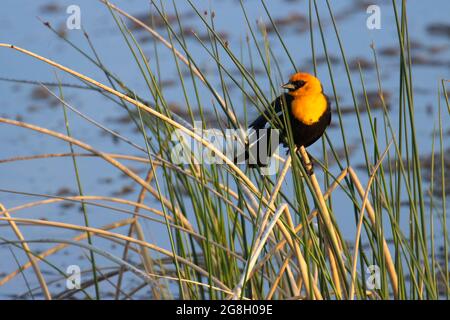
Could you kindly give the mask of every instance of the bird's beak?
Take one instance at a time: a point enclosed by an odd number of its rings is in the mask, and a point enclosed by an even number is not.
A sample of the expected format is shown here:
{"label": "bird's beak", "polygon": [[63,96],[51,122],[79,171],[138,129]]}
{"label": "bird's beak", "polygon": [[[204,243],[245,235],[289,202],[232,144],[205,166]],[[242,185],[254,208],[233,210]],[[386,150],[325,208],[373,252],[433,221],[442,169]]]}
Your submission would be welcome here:
{"label": "bird's beak", "polygon": [[281,87],[281,88],[291,90],[295,89],[295,86],[291,83],[286,83],[285,85],[284,83]]}

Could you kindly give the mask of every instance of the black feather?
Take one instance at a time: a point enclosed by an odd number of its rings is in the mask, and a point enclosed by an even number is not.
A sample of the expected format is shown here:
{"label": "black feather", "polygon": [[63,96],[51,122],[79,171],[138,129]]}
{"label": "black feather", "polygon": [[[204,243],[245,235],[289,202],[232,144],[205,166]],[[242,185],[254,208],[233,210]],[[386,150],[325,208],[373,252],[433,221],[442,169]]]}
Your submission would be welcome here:
{"label": "black feather", "polygon": [[[269,118],[271,124],[282,124],[284,127],[284,120],[283,105],[288,106],[289,116],[293,137],[295,145],[307,147],[311,145],[319,139],[331,122],[331,111],[328,97],[324,95],[327,102],[327,108],[323,114],[315,124],[308,125],[296,119],[293,115],[290,107],[293,99],[291,95],[286,93],[276,98],[271,104],[272,110],[267,110],[250,124],[249,128],[254,130],[265,129]],[[285,130],[281,130],[280,135],[281,142],[285,147],[288,145]],[[258,165],[264,162],[257,158]],[[256,134],[259,139],[263,138],[261,134]],[[268,150],[268,155],[272,155],[272,150]],[[265,134],[270,134],[270,128],[268,129]],[[246,160],[248,157],[248,152],[246,152]]]}

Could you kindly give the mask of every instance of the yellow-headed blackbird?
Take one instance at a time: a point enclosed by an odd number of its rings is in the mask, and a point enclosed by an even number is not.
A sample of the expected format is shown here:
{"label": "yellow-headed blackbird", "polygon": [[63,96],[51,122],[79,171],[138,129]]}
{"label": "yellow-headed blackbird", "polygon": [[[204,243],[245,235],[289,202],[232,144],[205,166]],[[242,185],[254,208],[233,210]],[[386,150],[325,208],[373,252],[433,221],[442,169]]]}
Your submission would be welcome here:
{"label": "yellow-headed blackbird", "polygon": [[[274,112],[280,121],[279,123],[284,123],[284,109],[288,110],[291,128],[295,145],[307,147],[314,143],[320,138],[331,121],[331,112],[327,96],[323,93],[323,89],[319,80],[315,77],[307,73],[295,73],[288,82],[281,87],[289,91],[274,100],[272,104],[273,111],[266,111],[265,114],[259,116],[249,127],[255,130],[264,129],[268,124],[267,119],[271,119]],[[283,144],[287,146],[286,134],[282,131],[280,137]]]}

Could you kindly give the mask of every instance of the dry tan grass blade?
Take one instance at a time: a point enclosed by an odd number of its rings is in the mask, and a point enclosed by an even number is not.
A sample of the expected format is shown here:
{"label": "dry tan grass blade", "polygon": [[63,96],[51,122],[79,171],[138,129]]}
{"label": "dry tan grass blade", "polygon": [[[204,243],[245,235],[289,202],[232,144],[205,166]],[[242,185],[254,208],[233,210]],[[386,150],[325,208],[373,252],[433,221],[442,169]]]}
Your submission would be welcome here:
{"label": "dry tan grass blade", "polygon": [[8,222],[19,240],[22,241],[22,246],[34,270],[35,274],[38,279],[40,285],[44,296],[47,300],[51,300],[52,298],[47,286],[46,282],[41,272],[38,264],[38,260],[35,256],[31,251],[22,234],[16,223],[12,220],[10,215],[4,206],[0,202],[0,208],[1,212],[0,213],[5,216],[8,220]]}

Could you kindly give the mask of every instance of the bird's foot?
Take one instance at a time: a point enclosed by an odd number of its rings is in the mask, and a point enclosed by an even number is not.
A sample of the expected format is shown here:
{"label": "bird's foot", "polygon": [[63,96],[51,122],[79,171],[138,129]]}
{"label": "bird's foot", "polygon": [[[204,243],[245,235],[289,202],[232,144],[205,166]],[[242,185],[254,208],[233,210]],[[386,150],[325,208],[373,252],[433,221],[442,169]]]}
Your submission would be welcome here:
{"label": "bird's foot", "polygon": [[314,173],[314,168],[313,161],[310,159],[312,158],[305,148],[303,147],[296,146],[295,149],[296,154],[297,152],[299,153],[302,164],[308,176],[312,176]]}
{"label": "bird's foot", "polygon": [[313,163],[309,158],[307,162],[302,157],[302,163],[305,169],[306,173],[308,176],[312,176],[314,173],[314,167]]}

